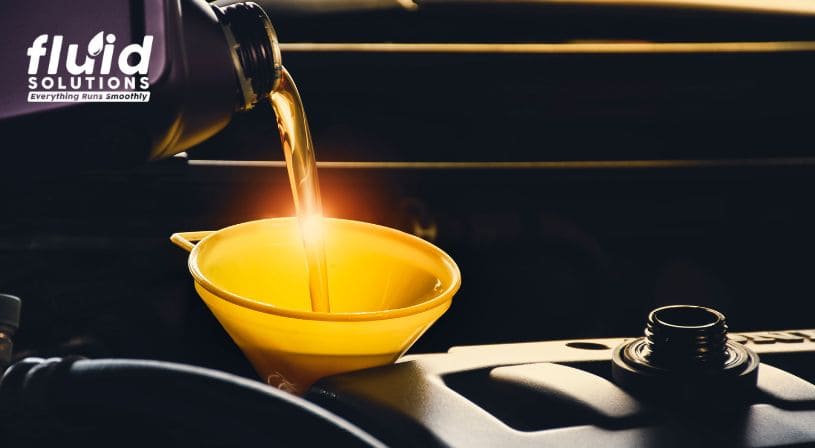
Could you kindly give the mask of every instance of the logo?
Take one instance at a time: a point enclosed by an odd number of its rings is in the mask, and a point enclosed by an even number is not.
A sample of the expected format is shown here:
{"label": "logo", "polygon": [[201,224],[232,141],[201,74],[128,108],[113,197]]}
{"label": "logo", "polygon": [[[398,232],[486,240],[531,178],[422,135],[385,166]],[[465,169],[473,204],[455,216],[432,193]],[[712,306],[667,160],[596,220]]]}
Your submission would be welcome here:
{"label": "logo", "polygon": [[141,43],[132,43],[117,51],[116,44],[117,38],[115,34],[101,31],[92,37],[86,46],[82,47],[78,44],[69,44],[63,47],[64,36],[43,34],[36,37],[26,53],[29,59],[28,70],[28,102],[146,102],[150,100],[148,69],[154,36],[145,35]]}

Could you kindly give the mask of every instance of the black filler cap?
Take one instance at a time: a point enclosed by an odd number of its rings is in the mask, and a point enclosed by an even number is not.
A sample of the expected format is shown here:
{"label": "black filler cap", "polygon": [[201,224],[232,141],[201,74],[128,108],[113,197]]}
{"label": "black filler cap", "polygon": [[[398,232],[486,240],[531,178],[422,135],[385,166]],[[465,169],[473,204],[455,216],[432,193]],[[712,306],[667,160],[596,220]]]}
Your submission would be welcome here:
{"label": "black filler cap", "polygon": [[0,326],[6,326],[16,330],[19,326],[21,305],[21,301],[18,297],[6,294],[0,294]]}
{"label": "black filler cap", "polygon": [[655,309],[648,316],[644,337],[624,342],[613,351],[612,374],[616,383],[632,392],[642,392],[651,397],[676,398],[688,401],[709,401],[745,397],[748,391],[755,389],[758,375],[759,356],[749,348],[728,339],[726,319],[723,314],[711,308],[689,305],[673,305]]}

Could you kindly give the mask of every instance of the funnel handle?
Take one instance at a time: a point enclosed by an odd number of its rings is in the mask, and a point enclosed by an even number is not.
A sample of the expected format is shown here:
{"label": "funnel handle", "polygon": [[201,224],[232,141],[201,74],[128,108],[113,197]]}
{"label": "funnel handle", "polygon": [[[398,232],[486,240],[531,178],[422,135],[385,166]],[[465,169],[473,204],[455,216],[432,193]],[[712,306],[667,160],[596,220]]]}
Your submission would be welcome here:
{"label": "funnel handle", "polygon": [[216,231],[196,231],[194,232],[181,232],[172,234],[170,240],[179,247],[189,252],[191,252],[195,246],[195,243],[214,233]]}

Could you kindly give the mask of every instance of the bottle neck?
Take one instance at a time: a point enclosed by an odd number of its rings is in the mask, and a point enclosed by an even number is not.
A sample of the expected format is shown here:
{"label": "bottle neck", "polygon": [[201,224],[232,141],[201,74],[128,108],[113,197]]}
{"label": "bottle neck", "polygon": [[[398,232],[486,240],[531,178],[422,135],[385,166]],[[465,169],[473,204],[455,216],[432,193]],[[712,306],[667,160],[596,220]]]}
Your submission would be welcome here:
{"label": "bottle neck", "polygon": [[259,102],[265,100],[280,82],[282,71],[281,53],[275,31],[268,16],[258,4],[251,2],[244,2],[213,8],[224,31],[230,50],[240,90],[237,101],[237,111],[250,110]]}

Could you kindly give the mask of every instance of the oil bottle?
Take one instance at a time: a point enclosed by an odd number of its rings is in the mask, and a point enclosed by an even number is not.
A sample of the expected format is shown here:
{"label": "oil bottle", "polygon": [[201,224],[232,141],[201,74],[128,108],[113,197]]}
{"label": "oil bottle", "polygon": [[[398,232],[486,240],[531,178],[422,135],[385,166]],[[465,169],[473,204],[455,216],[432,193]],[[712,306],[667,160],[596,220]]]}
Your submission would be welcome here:
{"label": "oil bottle", "polygon": [[236,3],[225,6],[210,5],[204,0],[71,1],[31,0],[21,9],[8,8],[0,17],[0,60],[0,170],[19,172],[35,169],[130,165],[144,160],[164,158],[183,151],[212,136],[227,125],[234,113],[248,110],[268,96],[280,78],[282,68],[276,35],[269,19],[261,7],[254,3]]}

